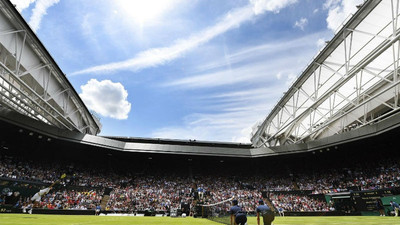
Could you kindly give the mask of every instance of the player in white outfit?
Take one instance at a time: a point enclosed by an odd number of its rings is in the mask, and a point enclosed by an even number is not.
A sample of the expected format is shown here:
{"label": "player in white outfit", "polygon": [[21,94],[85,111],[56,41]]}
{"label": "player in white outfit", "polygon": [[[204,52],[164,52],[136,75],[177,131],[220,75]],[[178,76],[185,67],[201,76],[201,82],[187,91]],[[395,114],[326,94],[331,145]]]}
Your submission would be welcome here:
{"label": "player in white outfit", "polygon": [[61,181],[62,178],[63,180],[66,176],[65,172],[64,174],[61,175],[60,179],[56,181],[48,187],[41,190],[34,195],[31,199],[33,201],[39,202],[41,201],[41,197],[47,194],[51,190],[53,186]]}
{"label": "player in white outfit", "polygon": [[46,195],[50,191],[52,187],[48,187],[46,188],[41,190],[34,195],[31,199],[32,201],[36,201],[38,202],[40,201],[42,196]]}

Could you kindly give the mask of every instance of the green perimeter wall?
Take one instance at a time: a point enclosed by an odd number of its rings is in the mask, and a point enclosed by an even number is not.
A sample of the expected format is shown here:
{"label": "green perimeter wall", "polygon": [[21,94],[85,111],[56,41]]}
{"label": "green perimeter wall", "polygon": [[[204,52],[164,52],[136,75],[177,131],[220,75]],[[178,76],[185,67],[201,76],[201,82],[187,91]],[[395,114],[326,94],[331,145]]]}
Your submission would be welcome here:
{"label": "green perimeter wall", "polygon": [[400,203],[400,195],[396,195],[392,196],[382,197],[381,199],[384,206],[390,206],[390,201],[394,201],[395,202]]}

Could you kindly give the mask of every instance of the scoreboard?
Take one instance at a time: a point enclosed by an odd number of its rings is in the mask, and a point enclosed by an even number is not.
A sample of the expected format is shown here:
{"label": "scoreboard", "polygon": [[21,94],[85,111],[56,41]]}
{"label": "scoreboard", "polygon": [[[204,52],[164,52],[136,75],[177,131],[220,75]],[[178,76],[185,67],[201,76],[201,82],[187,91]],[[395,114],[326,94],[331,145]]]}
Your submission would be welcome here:
{"label": "scoreboard", "polygon": [[353,192],[352,194],[352,198],[354,202],[355,208],[356,206],[357,211],[373,211],[377,209],[376,201],[382,197],[385,196],[393,195],[393,191],[391,190],[377,190],[375,191],[367,191]]}

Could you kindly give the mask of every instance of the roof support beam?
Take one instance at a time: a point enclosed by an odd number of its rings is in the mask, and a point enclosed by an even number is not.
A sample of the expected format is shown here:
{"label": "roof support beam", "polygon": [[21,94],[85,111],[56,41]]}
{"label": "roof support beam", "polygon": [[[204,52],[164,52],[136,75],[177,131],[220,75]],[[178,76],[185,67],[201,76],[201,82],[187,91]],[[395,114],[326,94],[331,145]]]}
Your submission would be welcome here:
{"label": "roof support beam", "polygon": [[[373,117],[366,114],[374,114],[373,110],[385,110],[385,106],[394,111],[399,105],[399,86],[393,86],[391,100],[388,92],[383,96],[375,95],[393,84],[398,82],[398,71],[400,64],[400,29],[398,29],[398,20],[400,5],[398,0],[391,0],[391,7],[386,0],[382,5],[379,0],[365,2],[359,11],[349,21],[307,68],[271,112],[255,134],[252,139],[254,146],[260,146],[261,142],[257,140],[259,133],[268,138],[262,142],[270,142],[277,138],[281,140],[305,140],[301,133],[306,134],[310,131],[314,134],[312,138],[320,136],[314,132],[314,128],[318,127],[318,132],[334,118],[343,117],[362,125],[369,122]],[[342,129],[336,126],[329,126],[330,131],[340,132],[348,123],[341,119]],[[266,131],[271,127],[270,123],[277,120],[280,124],[276,130],[272,129],[273,133]],[[384,19],[376,20],[370,19],[378,16],[382,17],[382,12],[388,12],[389,8],[392,12],[392,17],[386,13]],[[283,112],[292,115],[289,121],[282,123]],[[363,31],[370,23],[379,22],[367,32]],[[372,96],[376,100],[373,105],[364,103],[369,101],[368,96]],[[358,115],[354,114],[348,115],[346,114],[357,108]],[[302,100],[296,103],[296,96],[301,95]],[[369,16],[368,22],[362,21]],[[388,58],[389,54],[393,54],[392,59]],[[324,74],[321,80],[321,70]],[[380,102],[380,109],[376,104]],[[304,120],[310,120],[308,124]],[[364,104],[362,108],[358,107]]]}

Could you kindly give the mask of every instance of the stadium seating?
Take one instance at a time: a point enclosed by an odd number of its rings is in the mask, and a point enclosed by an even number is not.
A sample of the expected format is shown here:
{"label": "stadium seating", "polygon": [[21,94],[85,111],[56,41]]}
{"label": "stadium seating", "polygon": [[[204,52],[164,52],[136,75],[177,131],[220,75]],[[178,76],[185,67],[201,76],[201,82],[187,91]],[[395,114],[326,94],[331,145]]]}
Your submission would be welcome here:
{"label": "stadium seating", "polygon": [[[172,208],[181,208],[182,204],[190,204],[192,209],[196,203],[211,204],[219,202],[234,196],[239,200],[241,206],[248,212],[253,212],[257,205],[258,200],[262,198],[263,193],[269,193],[269,200],[275,208],[282,208],[286,211],[326,211],[333,210],[324,200],[316,199],[315,195],[352,190],[375,190],[389,188],[400,187],[400,173],[399,164],[394,161],[383,161],[371,166],[355,165],[351,168],[326,170],[315,172],[300,171],[296,174],[278,174],[273,176],[247,175],[197,174],[187,175],[156,172],[135,174],[114,172],[106,169],[73,163],[46,160],[42,161],[37,161],[18,156],[1,153],[0,158],[0,178],[22,182],[35,182],[40,186],[45,187],[59,179],[60,175],[65,172],[69,174],[50,193],[43,197],[41,202],[34,207],[50,209],[67,209],[92,210],[96,206],[102,204],[105,211],[118,212],[127,212],[150,211],[166,213]],[[28,196],[20,196],[19,207],[29,202]],[[227,211],[232,205],[228,202],[219,206],[221,210]],[[102,203],[105,187],[111,190]],[[0,204],[5,204],[6,194],[2,193]],[[295,191],[308,191],[309,194],[296,194]],[[197,187],[201,187],[202,194],[198,193]]]}

